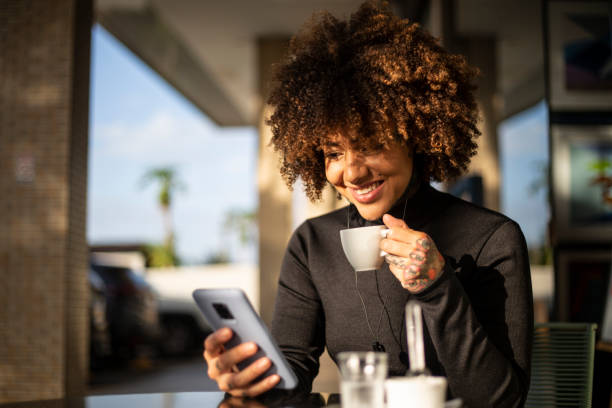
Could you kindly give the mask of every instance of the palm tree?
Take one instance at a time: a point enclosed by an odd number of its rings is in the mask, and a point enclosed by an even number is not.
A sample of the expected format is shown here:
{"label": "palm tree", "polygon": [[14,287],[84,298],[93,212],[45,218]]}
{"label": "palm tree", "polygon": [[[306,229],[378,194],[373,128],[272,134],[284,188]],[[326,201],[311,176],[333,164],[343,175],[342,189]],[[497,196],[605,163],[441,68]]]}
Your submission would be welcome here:
{"label": "palm tree", "polygon": [[607,170],[612,167],[612,162],[607,159],[599,159],[589,163],[589,169],[594,171],[598,174],[591,179],[591,185],[599,185],[601,189],[602,199],[603,203],[608,203],[606,204],[612,205],[612,195],[610,191],[612,187],[612,177],[607,175]]}
{"label": "palm tree", "polygon": [[175,192],[184,189],[184,185],[180,181],[174,168],[170,167],[159,167],[148,170],[144,175],[142,181],[142,186],[147,185],[153,182],[157,184],[159,189],[158,194],[158,203],[161,209],[164,225],[164,246],[173,252],[173,246],[174,234],[170,210],[173,197]]}
{"label": "palm tree", "polygon": [[241,247],[255,245],[257,241],[257,221],[256,212],[252,210],[236,209],[232,209],[225,212],[224,221],[222,225],[223,231],[222,236],[224,240],[224,248],[208,254],[204,260],[204,264],[210,264],[227,263],[232,262],[232,257],[230,257],[231,250],[232,238],[237,238]]}
{"label": "palm tree", "polygon": [[611,167],[612,167],[612,163],[610,160],[606,159],[598,159],[600,160],[595,160],[590,162],[588,167],[592,170],[597,172],[599,177],[600,176],[605,176],[607,170]]}
{"label": "palm tree", "polygon": [[229,211],[225,214],[225,219],[223,227],[226,232],[232,233],[232,232],[237,234],[239,241],[241,245],[246,245],[255,243],[257,239],[257,215],[255,211],[251,210],[234,209]]}

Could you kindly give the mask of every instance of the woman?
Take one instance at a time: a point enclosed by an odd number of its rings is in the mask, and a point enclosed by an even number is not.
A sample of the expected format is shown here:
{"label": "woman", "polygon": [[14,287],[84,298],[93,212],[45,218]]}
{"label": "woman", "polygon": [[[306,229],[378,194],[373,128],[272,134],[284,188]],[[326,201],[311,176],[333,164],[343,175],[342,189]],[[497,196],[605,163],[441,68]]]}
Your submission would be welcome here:
{"label": "woman", "polygon": [[[274,87],[268,102],[275,109],[269,121],[273,134],[272,143],[282,158],[281,172],[290,187],[299,176],[309,198],[316,201],[327,182],[351,205],[305,222],[296,230],[288,246],[281,270],[272,332],[299,379],[301,389],[308,392],[318,371],[318,358],[326,346],[332,358],[344,350],[384,350],[388,353],[390,375],[403,375],[407,368],[403,307],[409,299],[416,299],[424,310],[426,365],[434,375],[447,376],[450,397],[461,397],[469,407],[509,407],[522,405],[528,389],[533,317],[529,266],[524,238],[517,224],[503,215],[476,206],[431,188],[428,182],[448,180],[464,172],[475,149],[477,110],[473,94],[475,72],[461,56],[451,55],[417,26],[394,16],[383,3],[372,1],[363,4],[345,23],[326,13],[315,16],[291,42],[288,57],[277,67]],[[278,381],[277,375],[253,382],[271,364],[265,358],[236,373],[235,364],[255,352],[255,345],[247,343],[225,352],[223,345],[233,334],[224,328],[206,339],[204,354],[211,378],[232,395],[254,396],[271,389]],[[387,263],[379,271],[354,273],[342,252],[339,236],[340,229],[384,223],[391,231],[380,247],[387,252]]]}

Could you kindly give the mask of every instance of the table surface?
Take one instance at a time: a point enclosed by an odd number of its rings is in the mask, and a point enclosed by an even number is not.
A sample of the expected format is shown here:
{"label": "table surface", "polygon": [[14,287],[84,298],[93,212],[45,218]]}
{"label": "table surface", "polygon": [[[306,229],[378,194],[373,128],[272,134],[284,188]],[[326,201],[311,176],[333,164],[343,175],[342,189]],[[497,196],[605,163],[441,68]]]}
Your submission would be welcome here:
{"label": "table surface", "polygon": [[166,393],[99,395],[59,400],[36,401],[4,404],[0,404],[2,408],[84,408],[206,408],[210,407],[229,408],[237,407],[246,408],[291,407],[301,408],[322,407],[339,407],[337,394],[311,394],[299,397],[292,397],[285,395],[270,396],[262,399],[255,399],[229,398],[224,392],[216,391],[207,391],[203,392],[186,392]]}
{"label": "table surface", "polygon": [[[223,392],[217,391],[204,391],[202,392],[189,392],[99,395],[55,400],[21,402],[17,403],[0,404],[0,408],[209,408],[272,408],[276,407],[291,408],[316,408],[321,407],[340,408],[339,394],[320,394],[316,393],[299,396],[288,396],[287,394],[269,395],[265,398],[249,399],[230,397]],[[457,399],[445,402],[445,408],[462,408],[461,400]]]}

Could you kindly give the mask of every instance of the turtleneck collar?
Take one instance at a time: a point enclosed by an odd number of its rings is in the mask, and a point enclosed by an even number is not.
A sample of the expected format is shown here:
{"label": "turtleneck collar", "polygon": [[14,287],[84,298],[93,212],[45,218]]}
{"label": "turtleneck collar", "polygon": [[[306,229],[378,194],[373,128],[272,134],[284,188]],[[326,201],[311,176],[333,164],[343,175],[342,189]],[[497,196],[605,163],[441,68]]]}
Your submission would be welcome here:
{"label": "turtleneck collar", "polygon": [[[403,218],[407,225],[413,229],[418,229],[427,222],[436,211],[433,198],[433,195],[437,193],[429,184],[420,180],[420,177],[413,177],[408,186],[402,195],[395,203],[388,213],[397,218]],[[364,219],[352,203],[347,208],[348,213],[347,218],[350,228],[377,225],[383,225],[382,218],[371,221]]]}

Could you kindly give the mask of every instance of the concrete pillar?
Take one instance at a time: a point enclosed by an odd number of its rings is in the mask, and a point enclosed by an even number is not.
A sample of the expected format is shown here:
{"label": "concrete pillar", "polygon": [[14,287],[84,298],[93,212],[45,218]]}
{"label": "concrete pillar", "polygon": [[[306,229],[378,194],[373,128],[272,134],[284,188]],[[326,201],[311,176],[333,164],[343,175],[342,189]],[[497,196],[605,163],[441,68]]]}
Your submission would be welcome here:
{"label": "concrete pillar", "polygon": [[500,178],[498,136],[497,132],[499,113],[495,102],[497,93],[496,42],[495,37],[469,37],[463,41],[463,53],[467,58],[470,64],[477,66],[482,71],[478,83],[478,89],[476,96],[479,107],[480,115],[479,128],[482,134],[478,140],[478,152],[470,164],[469,173],[481,175],[483,180],[484,206],[494,210],[500,210]]}
{"label": "concrete pillar", "polygon": [[55,399],[84,393],[88,370],[88,303],[87,252],[85,236],[90,43],[92,0],[4,0],[0,6],[0,402]]}
{"label": "concrete pillar", "polygon": [[[327,185],[323,192],[321,200],[315,203],[309,202],[298,181],[294,190],[290,191],[280,176],[279,169],[279,157],[269,145],[271,134],[270,130],[264,123],[265,118],[271,113],[267,107],[263,106],[261,111],[259,127],[258,174],[259,204],[258,220],[259,224],[259,258],[260,280],[260,312],[264,320],[269,323],[271,320],[282,258],[289,239],[295,227],[306,219],[326,213],[346,204],[346,202],[337,200],[334,190]],[[278,62],[286,50],[289,38],[282,37],[260,38],[258,44],[260,93],[264,103],[268,90],[271,64]]]}
{"label": "concrete pillar", "polygon": [[292,232],[291,212],[292,206],[292,197],[279,172],[279,158],[270,145],[271,131],[264,121],[270,114],[270,110],[264,105],[265,99],[268,94],[271,64],[278,62],[284,53],[288,43],[288,38],[262,38],[258,40],[258,58],[260,93],[262,97],[262,105],[259,126],[258,173],[259,207],[258,212],[259,234],[260,304],[260,314],[265,322],[271,322],[280,268],[286,246]]}
{"label": "concrete pillar", "polygon": [[497,40],[491,36],[461,36],[456,29],[455,0],[431,0],[426,26],[432,35],[440,39],[443,46],[451,52],[465,55],[469,64],[479,68],[481,72],[476,95],[480,115],[479,128],[481,135],[478,141],[478,154],[473,158],[468,171],[468,175],[480,175],[483,180],[483,186],[484,206],[496,210],[500,210],[500,180],[498,138],[497,134],[498,120],[501,116],[496,102],[497,94],[497,69],[496,65]]}
{"label": "concrete pillar", "polygon": [[[259,127],[258,176],[259,202],[258,220],[259,224],[260,313],[264,321],[270,325],[272,317],[282,259],[289,239],[295,227],[306,219],[328,212],[346,204],[346,202],[337,200],[334,190],[328,186],[324,189],[321,201],[312,204],[306,197],[298,181],[293,192],[288,189],[279,172],[279,157],[269,145],[271,134],[269,127],[264,124],[264,120],[271,112],[268,107],[262,106]],[[279,61],[286,49],[288,38],[261,38],[258,43],[260,93],[264,102],[268,92],[270,65]],[[317,392],[339,392],[336,367],[326,351],[321,357],[319,375],[314,379],[313,390]]]}
{"label": "concrete pillar", "polygon": [[449,50],[455,50],[457,47],[456,42],[459,40],[455,31],[455,0],[429,0],[429,10],[427,14],[427,18],[424,23],[424,26],[430,34],[439,39],[442,45]]}

